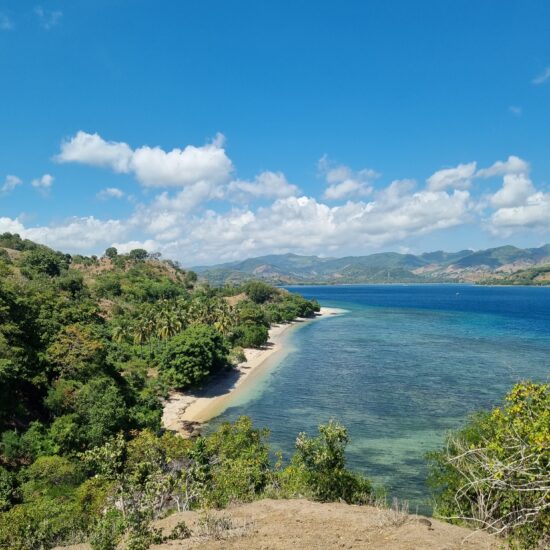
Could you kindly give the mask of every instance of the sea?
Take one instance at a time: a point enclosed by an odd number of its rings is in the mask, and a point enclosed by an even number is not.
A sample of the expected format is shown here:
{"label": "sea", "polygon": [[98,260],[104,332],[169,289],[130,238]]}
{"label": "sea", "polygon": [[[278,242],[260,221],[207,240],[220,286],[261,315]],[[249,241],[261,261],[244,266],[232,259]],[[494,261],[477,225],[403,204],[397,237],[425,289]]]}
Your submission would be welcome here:
{"label": "sea", "polygon": [[364,285],[287,287],[291,291],[318,300],[322,305],[346,310],[342,314],[300,324],[289,333],[285,354],[278,357],[245,395],[240,394],[224,413],[210,423],[209,429],[243,415],[251,416],[256,426],[270,428],[270,445],[287,459],[292,455],[296,437],[301,431],[315,436],[319,424],[334,418],[347,427],[350,439],[347,451],[348,467],[367,476],[379,487],[384,487],[390,499],[394,497],[409,503],[409,510],[430,513],[432,494],[427,482],[426,453],[441,447],[449,430],[460,428],[472,413],[498,405],[516,382],[527,380],[550,382],[550,288],[423,284],[419,285]]}

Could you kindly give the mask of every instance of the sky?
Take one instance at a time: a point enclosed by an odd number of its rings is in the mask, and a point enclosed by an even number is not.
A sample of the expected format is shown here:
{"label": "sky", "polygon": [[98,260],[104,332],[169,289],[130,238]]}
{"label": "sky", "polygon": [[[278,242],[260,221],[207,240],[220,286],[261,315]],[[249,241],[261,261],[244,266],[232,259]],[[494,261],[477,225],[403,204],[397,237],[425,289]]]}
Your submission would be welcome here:
{"label": "sky", "polygon": [[60,0],[54,1],[0,0],[0,233],[10,231],[69,253],[98,254],[114,244],[122,253],[139,246],[179,261],[185,266],[220,263],[270,253],[291,253],[341,256],[387,251],[410,252],[488,248],[505,244],[534,247],[550,242],[550,2],[543,0],[400,0],[289,1],[229,0]]}

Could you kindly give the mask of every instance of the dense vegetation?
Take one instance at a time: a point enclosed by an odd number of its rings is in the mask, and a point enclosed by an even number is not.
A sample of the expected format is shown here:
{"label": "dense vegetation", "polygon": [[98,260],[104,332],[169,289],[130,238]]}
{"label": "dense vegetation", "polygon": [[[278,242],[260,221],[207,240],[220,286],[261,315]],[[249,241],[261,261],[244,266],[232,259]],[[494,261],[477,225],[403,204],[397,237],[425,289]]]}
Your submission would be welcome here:
{"label": "dense vegetation", "polygon": [[[347,470],[344,451],[348,440],[346,429],[334,422],[320,427],[318,437],[298,435],[295,455],[287,462],[271,463],[267,431],[255,429],[247,417],[223,426],[214,434],[188,441],[161,430],[162,397],[170,390],[198,386],[242,359],[242,347],[265,345],[270,325],[314,315],[319,304],[256,281],[217,288],[198,283],[196,274],[138,248],[125,255],[110,247],[102,258],[65,255],[9,233],[0,236],[0,547],[15,550],[48,548],[63,542],[90,541],[93,548],[107,550],[122,544],[129,549],[146,548],[163,537],[151,527],[152,521],[175,510],[222,507],[234,501],[245,501],[267,496],[280,498],[303,496],[322,501],[370,502],[372,491],[369,481]],[[437,514],[452,521],[465,522],[507,536],[518,548],[544,547],[550,527],[550,393],[548,385],[525,383],[514,387],[503,406],[476,416],[458,433],[451,434],[444,449],[431,455],[432,480],[437,490]],[[190,536],[186,525],[176,527],[173,538]]]}
{"label": "dense vegetation", "polygon": [[438,488],[436,514],[451,521],[468,523],[476,527],[507,536],[514,547],[523,548],[547,548],[550,544],[550,386],[544,384],[523,383],[515,386],[506,397],[505,404],[490,411],[475,415],[465,427],[456,433],[450,434],[443,450],[431,454],[432,482]]}
{"label": "dense vegetation", "polygon": [[[168,435],[160,436],[161,399],[171,389],[185,389],[205,383],[209,377],[231,367],[242,358],[242,347],[261,346],[267,342],[269,324],[289,321],[299,316],[312,316],[319,308],[318,304],[261,283],[215,289],[197,283],[196,275],[139,248],[123,255],[110,247],[102,258],[66,255],[8,233],[0,236],[0,433],[0,548],[45,548],[70,536],[85,536],[93,532],[98,540],[114,540],[107,532],[130,532],[134,521],[141,529],[141,510],[119,516],[116,502],[124,502],[126,491],[137,491],[133,483],[142,483],[155,468],[164,468],[155,458],[165,453],[171,463],[178,456],[178,475],[204,475],[215,480],[215,472],[207,469],[209,459],[221,450],[200,445],[215,445],[213,437],[204,443],[189,444]],[[196,501],[217,504],[233,497],[220,488],[218,497],[212,487]],[[115,506],[109,514],[103,515],[106,506]],[[97,543],[96,548],[107,548],[106,542]],[[255,433],[249,425],[246,432]]]}

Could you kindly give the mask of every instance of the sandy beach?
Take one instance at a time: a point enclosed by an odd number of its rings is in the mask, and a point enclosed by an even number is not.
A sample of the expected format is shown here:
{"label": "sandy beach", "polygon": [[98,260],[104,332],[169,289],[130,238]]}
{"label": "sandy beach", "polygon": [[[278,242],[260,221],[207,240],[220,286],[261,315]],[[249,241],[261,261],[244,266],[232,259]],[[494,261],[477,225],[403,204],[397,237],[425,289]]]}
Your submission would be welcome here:
{"label": "sandy beach", "polygon": [[187,437],[194,435],[198,432],[201,424],[222,413],[236,395],[254,383],[258,376],[273,364],[272,359],[285,352],[285,342],[292,330],[304,323],[315,322],[331,316],[343,314],[345,310],[334,308],[322,307],[320,312],[312,319],[299,319],[291,323],[276,325],[270,328],[268,344],[263,349],[244,349],[246,360],[231,371],[223,374],[212,380],[205,388],[187,392],[173,392],[165,402],[162,421],[163,427]]}

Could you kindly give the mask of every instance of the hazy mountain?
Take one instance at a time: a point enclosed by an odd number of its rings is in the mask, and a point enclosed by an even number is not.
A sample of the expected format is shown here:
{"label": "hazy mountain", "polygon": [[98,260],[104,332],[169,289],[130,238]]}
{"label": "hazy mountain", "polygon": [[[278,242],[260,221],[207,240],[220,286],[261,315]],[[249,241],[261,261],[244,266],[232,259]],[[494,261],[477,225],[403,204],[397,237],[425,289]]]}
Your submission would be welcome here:
{"label": "hazy mountain", "polygon": [[238,282],[252,278],[261,278],[275,283],[288,284],[293,283],[297,284],[380,283],[447,282],[477,282],[550,262],[550,244],[537,248],[522,249],[512,246],[505,246],[478,251],[464,250],[457,252],[436,251],[416,255],[391,252],[374,254],[363,256],[350,256],[339,258],[325,258],[292,254],[269,255],[211,266],[201,266],[192,268],[202,277],[216,285],[226,282]]}

